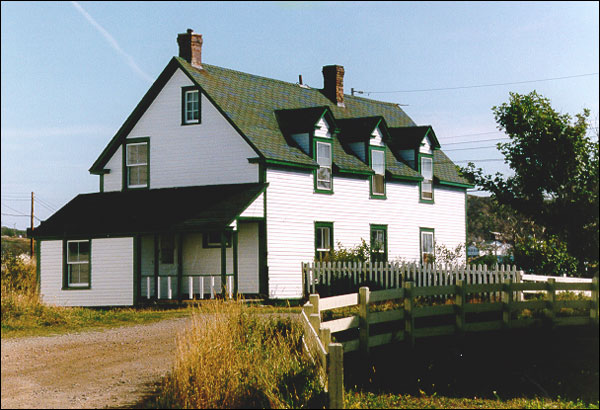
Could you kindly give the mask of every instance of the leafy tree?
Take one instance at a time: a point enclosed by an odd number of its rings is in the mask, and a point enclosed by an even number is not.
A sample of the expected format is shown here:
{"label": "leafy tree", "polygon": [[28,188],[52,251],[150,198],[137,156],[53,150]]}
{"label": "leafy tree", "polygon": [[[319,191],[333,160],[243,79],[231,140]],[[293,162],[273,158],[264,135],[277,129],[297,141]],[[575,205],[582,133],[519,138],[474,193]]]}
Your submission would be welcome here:
{"label": "leafy tree", "polygon": [[[497,202],[510,208],[535,225],[536,229],[542,230],[542,237],[529,233],[537,241],[546,240],[548,245],[566,243],[566,252],[576,258],[579,273],[591,276],[598,271],[598,209],[598,143],[587,136],[589,109],[573,118],[568,114],[561,114],[552,108],[549,100],[534,91],[526,95],[510,93],[510,102],[492,108],[498,127],[508,135],[510,142],[497,144],[515,175],[505,177],[499,173],[494,176],[486,175],[471,163],[463,170],[463,174],[471,178],[476,185],[490,192]],[[520,236],[520,240],[526,245],[528,236]]]}

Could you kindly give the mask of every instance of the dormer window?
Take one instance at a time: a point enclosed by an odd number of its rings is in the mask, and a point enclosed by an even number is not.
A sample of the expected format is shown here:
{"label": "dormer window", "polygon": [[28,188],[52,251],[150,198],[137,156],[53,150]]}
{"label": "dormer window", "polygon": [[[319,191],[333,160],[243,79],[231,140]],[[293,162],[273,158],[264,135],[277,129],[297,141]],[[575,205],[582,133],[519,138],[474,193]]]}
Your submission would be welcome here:
{"label": "dormer window", "polygon": [[426,156],[421,153],[420,162],[420,172],[424,179],[421,183],[421,200],[426,201],[433,201],[433,160],[432,156]]}
{"label": "dormer window", "polygon": [[318,163],[319,167],[316,172],[316,187],[317,191],[332,191],[332,147],[330,142],[315,141],[316,162]]}
{"label": "dormer window", "polygon": [[182,90],[182,125],[196,124],[200,123],[200,93],[198,89],[191,87],[184,87]]}
{"label": "dormer window", "polygon": [[385,197],[385,149],[377,149],[372,147],[370,150],[371,167],[375,173],[371,178],[371,197]]}

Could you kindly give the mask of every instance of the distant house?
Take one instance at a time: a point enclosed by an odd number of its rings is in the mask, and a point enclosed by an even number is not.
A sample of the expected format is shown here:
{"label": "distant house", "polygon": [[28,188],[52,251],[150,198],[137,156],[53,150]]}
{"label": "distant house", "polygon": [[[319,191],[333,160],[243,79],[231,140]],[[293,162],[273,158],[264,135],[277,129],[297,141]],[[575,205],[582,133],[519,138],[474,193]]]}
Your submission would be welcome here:
{"label": "distant house", "polygon": [[431,261],[435,242],[454,247],[466,241],[466,181],[442,150],[432,126],[417,126],[398,105],[344,94],[344,68],[337,65],[323,66],[324,88],[317,89],[213,66],[201,61],[202,36],[190,30],[178,36],[179,56],[172,59],[90,168],[91,173],[99,176],[99,192],[79,195],[30,233],[37,241],[41,294],[45,301],[62,305],[133,305],[147,299],[203,297],[213,290],[221,293],[222,283],[245,295],[259,295],[270,298],[301,298],[303,289],[301,263],[325,256],[338,243],[350,248],[365,239],[378,249],[377,260],[400,258],[421,262]]}

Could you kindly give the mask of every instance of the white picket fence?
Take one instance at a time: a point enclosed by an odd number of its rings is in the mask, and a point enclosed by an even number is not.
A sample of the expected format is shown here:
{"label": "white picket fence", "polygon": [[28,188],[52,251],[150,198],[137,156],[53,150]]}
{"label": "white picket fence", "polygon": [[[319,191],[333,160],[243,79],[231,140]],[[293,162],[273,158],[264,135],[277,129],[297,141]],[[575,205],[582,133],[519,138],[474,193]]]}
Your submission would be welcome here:
{"label": "white picket fence", "polygon": [[302,263],[304,290],[306,295],[318,293],[329,294],[334,287],[345,286],[373,286],[383,289],[401,288],[404,281],[412,281],[415,287],[455,285],[459,279],[466,284],[493,284],[502,283],[507,278],[517,283],[521,282],[523,273],[513,265],[497,265],[495,269],[489,270],[486,265],[444,266],[437,266],[429,264],[408,264],[379,262],[375,263],[345,262],[314,262],[312,263]]}

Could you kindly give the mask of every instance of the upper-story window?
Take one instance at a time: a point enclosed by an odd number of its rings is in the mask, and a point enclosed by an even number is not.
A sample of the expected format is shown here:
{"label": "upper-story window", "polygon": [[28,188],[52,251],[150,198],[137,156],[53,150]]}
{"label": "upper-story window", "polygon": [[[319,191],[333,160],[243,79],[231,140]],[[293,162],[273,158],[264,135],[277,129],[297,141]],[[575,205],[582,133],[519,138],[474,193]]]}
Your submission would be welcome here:
{"label": "upper-story window", "polygon": [[332,146],[330,142],[326,142],[316,141],[315,145],[316,151],[316,162],[320,165],[316,173],[316,189],[323,191],[331,191],[333,187],[332,180]]}
{"label": "upper-story window", "polygon": [[427,201],[433,201],[433,158],[429,156],[421,156],[420,161],[420,172],[424,179],[421,183],[421,199]]}
{"label": "upper-story window", "polygon": [[371,160],[371,167],[375,173],[372,177],[371,186],[371,195],[375,197],[385,197],[385,150],[371,148],[370,152]]}
{"label": "upper-story window", "polygon": [[189,124],[196,124],[200,123],[200,93],[198,89],[185,87],[183,88],[182,109],[182,122],[184,125]]}
{"label": "upper-story window", "polygon": [[129,143],[125,145],[126,153],[126,174],[127,188],[144,188],[148,187],[149,161],[148,141],[141,142]]}
{"label": "upper-story window", "polygon": [[66,282],[66,286],[70,288],[74,287],[78,288],[90,286],[90,240],[75,240],[73,241],[67,241],[66,252],[67,252],[66,259],[67,275]]}

